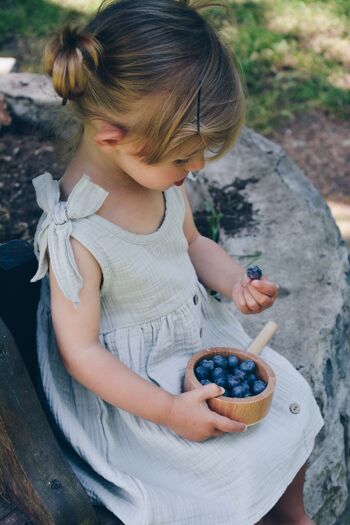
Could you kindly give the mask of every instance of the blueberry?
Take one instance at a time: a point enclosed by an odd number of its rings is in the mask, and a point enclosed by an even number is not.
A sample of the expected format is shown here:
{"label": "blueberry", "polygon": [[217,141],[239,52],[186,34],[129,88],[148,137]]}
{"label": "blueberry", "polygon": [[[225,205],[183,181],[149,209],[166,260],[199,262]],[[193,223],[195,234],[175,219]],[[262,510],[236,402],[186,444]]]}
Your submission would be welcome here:
{"label": "blueberry", "polygon": [[250,392],[250,388],[248,383],[247,380],[244,380],[241,384],[241,385],[244,390],[244,395],[248,394],[249,396]]}
{"label": "blueberry", "polygon": [[214,382],[216,382],[216,379],[219,379],[217,378],[225,376],[225,372],[223,368],[219,367],[215,367],[217,368],[214,368],[211,374],[211,377]]}
{"label": "blueberry", "polygon": [[226,390],[227,384],[227,380],[225,376],[219,376],[214,382],[219,386],[225,388]]}
{"label": "blueberry", "polygon": [[212,359],[213,362],[215,367],[226,368],[228,367],[228,361],[226,357],[218,354],[219,355],[215,355]]}
{"label": "blueberry", "polygon": [[238,386],[240,383],[240,381],[232,374],[227,374],[226,379],[227,377],[227,384],[228,388],[232,390],[232,389],[234,386]]}
{"label": "blueberry", "polygon": [[204,379],[208,379],[209,377],[209,370],[206,368],[202,366],[197,366],[194,371],[197,379],[199,380]]}
{"label": "blueberry", "polygon": [[239,359],[234,355],[229,355],[228,358],[227,357],[229,367],[234,368],[239,365]]}
{"label": "blueberry", "polygon": [[254,396],[255,395],[260,394],[266,387],[267,386],[266,383],[261,380],[258,380],[252,384],[251,389],[251,390]]}
{"label": "blueberry", "polygon": [[201,379],[200,382],[203,386],[204,385],[211,384],[211,381],[207,379]]}
{"label": "blueberry", "polygon": [[235,397],[240,398],[244,397],[244,388],[240,385],[233,387],[233,388],[231,392],[231,397]]}
{"label": "blueberry", "polygon": [[210,359],[211,360],[203,359],[199,362],[199,366],[202,366],[210,371],[212,371],[214,368],[214,362]]}
{"label": "blueberry", "polygon": [[248,267],[246,271],[248,277],[253,280],[256,279],[260,279],[262,276],[262,271],[257,265],[253,265],[253,266]]}
{"label": "blueberry", "polygon": [[257,381],[257,378],[255,374],[251,373],[247,375],[246,379],[249,385],[250,385],[256,381]]}
{"label": "blueberry", "polygon": [[251,360],[245,360],[244,362],[243,360],[239,366],[239,369],[245,372],[252,372],[255,370],[256,366],[255,362]]}
{"label": "blueberry", "polygon": [[244,380],[246,377],[246,373],[239,369],[236,369],[233,374],[236,379],[240,382]]}

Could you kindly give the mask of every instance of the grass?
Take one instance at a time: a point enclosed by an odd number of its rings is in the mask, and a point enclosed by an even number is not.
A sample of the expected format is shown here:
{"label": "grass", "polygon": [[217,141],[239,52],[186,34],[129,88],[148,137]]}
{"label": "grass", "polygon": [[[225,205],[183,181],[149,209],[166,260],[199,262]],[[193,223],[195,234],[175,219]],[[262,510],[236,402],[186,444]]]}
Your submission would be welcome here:
{"label": "grass", "polygon": [[[229,18],[225,9],[214,7],[201,12],[209,19],[235,54],[242,69],[247,89],[248,99],[247,125],[264,134],[268,134],[279,123],[293,119],[295,114],[316,108],[342,119],[350,117],[350,0],[237,0],[228,2],[234,16]],[[46,38],[51,32],[67,21],[84,22],[99,4],[99,0],[3,0],[0,21],[0,54],[6,56],[6,47],[15,34],[19,42],[25,42],[23,54],[19,59],[20,70],[40,72],[40,54]]]}

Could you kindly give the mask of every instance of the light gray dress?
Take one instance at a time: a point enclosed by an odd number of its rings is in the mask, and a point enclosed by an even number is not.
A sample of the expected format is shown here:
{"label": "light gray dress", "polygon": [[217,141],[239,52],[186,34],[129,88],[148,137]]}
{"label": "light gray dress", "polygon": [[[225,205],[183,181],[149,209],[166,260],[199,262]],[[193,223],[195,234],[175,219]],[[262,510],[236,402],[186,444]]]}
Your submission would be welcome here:
{"label": "light gray dress", "polygon": [[166,212],[162,224],[156,232],[149,234],[132,234],[95,213],[109,193],[84,174],[65,202],[60,201],[59,183],[47,172],[33,179],[38,203],[44,212],[39,220],[35,237],[35,251],[40,265],[31,282],[43,278],[38,312],[37,345],[42,384],[49,407],[59,427],[83,461],[66,456],[89,495],[112,511],[127,525],[254,525],[276,503],[312,451],[315,438],[324,423],[309,384],[287,359],[267,346],[260,355],[275,371],[277,384],[271,408],[266,418],[243,433],[229,433],[200,442],[186,440],[168,429],[109,404],[77,382],[67,373],[59,358],[50,316],[50,291],[47,271],[49,254],[55,275],[64,294],[78,305],[82,283],[69,241],[70,236],[80,241],[94,256],[102,269],[100,341],[113,355],[145,379],[174,394],[181,393],[184,371],[189,358],[200,349],[217,346],[230,346],[245,349],[251,340],[235,317],[233,306],[224,305],[209,295],[198,279],[188,254],[188,245],[183,232],[184,204],[180,188],[173,186],[164,192]]}

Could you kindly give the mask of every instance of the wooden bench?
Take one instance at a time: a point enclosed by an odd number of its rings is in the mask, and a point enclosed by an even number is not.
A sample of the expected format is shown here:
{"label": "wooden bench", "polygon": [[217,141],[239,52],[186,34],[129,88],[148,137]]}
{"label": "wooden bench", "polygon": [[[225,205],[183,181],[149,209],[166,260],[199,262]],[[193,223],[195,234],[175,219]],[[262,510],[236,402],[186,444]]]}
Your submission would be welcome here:
{"label": "wooden bench", "polygon": [[94,506],[66,460],[63,451],[69,449],[71,453],[75,453],[58,429],[45,405],[43,396],[38,379],[39,375],[36,354],[36,311],[39,298],[40,282],[30,283],[30,279],[36,272],[37,262],[32,246],[29,242],[17,239],[0,245],[0,495],[0,525],[23,525],[32,523],[38,525],[123,525],[121,521],[103,507]]}

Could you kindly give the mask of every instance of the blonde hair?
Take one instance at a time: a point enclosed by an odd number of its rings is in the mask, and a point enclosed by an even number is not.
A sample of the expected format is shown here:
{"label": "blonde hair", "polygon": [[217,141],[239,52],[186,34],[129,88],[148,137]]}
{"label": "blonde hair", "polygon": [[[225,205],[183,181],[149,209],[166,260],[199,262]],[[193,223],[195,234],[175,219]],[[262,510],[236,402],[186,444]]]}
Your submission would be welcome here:
{"label": "blonde hair", "polygon": [[[61,138],[60,148],[61,158],[67,161],[79,145],[85,124],[89,119],[98,118],[123,127],[122,118],[137,108],[136,118],[127,129],[127,138],[137,145],[137,155],[148,164],[155,164],[176,154],[184,146],[190,155],[204,149],[214,154],[208,160],[217,159],[226,153],[236,141],[245,122],[245,86],[238,61],[209,23],[198,13],[200,9],[217,5],[225,7],[220,1],[182,0],[108,0],[103,2],[95,15],[84,28],[66,26],[54,35],[46,45],[43,58],[44,72],[51,76],[54,89],[62,97],[64,106],[69,101],[55,128],[64,126],[65,134],[57,133]],[[197,123],[198,97],[200,96],[200,117]],[[71,124],[67,125],[67,117]]]}

